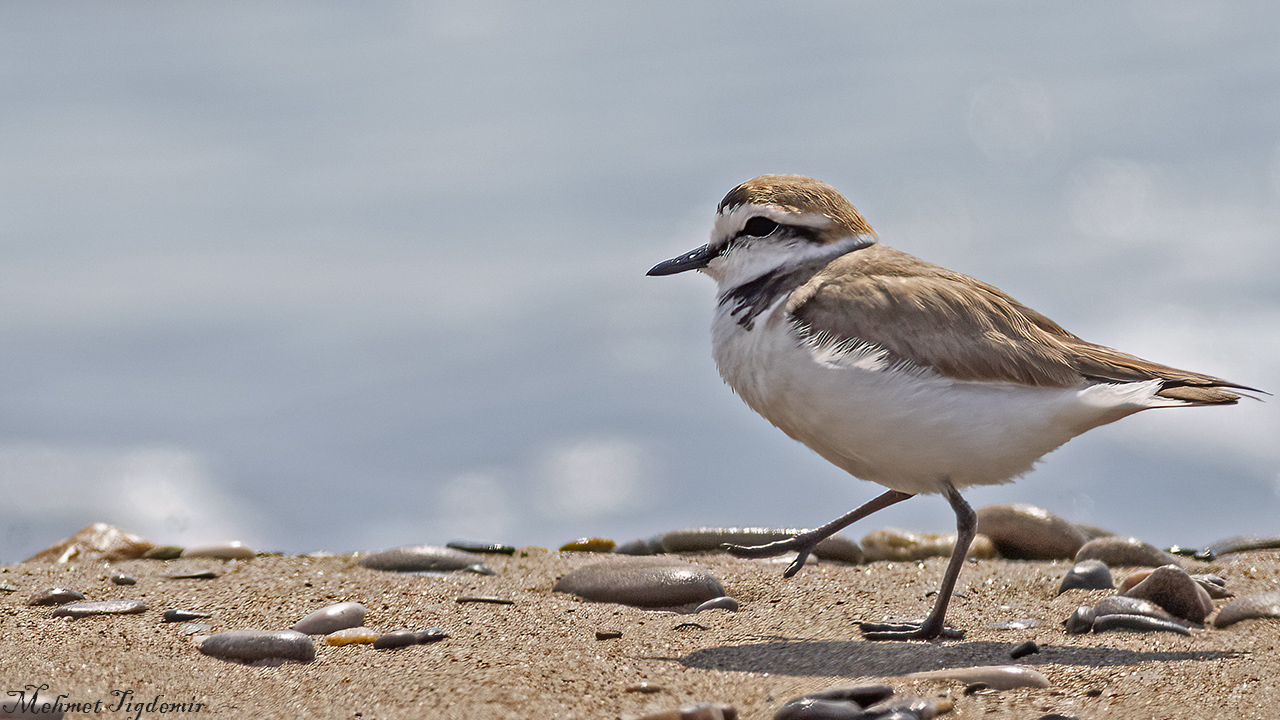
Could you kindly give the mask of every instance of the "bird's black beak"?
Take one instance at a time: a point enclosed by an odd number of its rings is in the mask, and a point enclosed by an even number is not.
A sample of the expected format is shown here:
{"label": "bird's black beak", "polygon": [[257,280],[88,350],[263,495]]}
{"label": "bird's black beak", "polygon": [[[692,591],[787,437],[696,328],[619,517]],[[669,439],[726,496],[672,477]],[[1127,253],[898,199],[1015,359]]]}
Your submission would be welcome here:
{"label": "bird's black beak", "polygon": [[691,270],[705,268],[710,261],[718,254],[710,249],[709,245],[704,245],[683,255],[659,263],[647,272],[647,276],[659,276],[675,274]]}

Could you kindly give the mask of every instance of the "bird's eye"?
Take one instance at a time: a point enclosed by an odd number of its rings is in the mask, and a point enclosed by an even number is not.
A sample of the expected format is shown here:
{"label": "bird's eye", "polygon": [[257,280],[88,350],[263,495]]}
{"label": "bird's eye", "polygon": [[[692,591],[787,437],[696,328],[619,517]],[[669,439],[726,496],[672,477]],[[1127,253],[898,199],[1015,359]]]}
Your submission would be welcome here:
{"label": "bird's eye", "polygon": [[768,218],[761,216],[751,217],[745,224],[741,234],[757,237],[763,237],[768,235],[778,228],[779,224]]}

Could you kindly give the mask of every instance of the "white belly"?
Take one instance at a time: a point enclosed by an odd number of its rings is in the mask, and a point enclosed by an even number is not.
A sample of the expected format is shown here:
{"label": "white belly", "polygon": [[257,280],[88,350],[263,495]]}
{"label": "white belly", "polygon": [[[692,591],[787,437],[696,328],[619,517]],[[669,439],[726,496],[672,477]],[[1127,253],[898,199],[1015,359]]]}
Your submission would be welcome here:
{"label": "white belly", "polygon": [[1036,460],[1082,432],[1152,406],[1159,381],[1113,385],[1093,385],[1065,389],[951,380],[925,369],[893,367],[874,347],[851,351],[802,341],[776,306],[756,320],[753,331],[745,330],[721,308],[713,325],[713,353],[721,375],[755,412],[829,461],[856,476],[908,494],[938,492],[943,478],[957,486],[1006,483],[1031,469]]}

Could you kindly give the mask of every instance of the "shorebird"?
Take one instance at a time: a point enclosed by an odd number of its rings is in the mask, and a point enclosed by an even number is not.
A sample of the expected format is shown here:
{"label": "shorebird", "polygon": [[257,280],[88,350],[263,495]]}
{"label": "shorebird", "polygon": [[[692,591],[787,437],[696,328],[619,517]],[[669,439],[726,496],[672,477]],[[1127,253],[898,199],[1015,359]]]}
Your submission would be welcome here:
{"label": "shorebird", "polygon": [[853,476],[881,484],[889,490],[836,520],[785,540],[758,546],[726,546],[740,558],[799,553],[784,575],[795,575],[817,542],[872,513],[919,494],[943,494],[957,515],[957,540],[932,609],[922,622],[860,624],[866,639],[928,639],[963,635],[945,624],[946,610],[976,528],[976,515],[958,491],[967,486],[1006,483],[1030,470],[1038,459],[1087,430],[1150,408],[1233,404],[1253,389],[1216,377],[1162,365],[1083,340],[993,286],[885,246],[857,210],[831,186],[805,176],[763,175],[735,187],[719,204],[710,243],[651,268],[651,277],[698,269],[718,282],[718,301],[712,326],[713,355],[722,378],[757,414]]}

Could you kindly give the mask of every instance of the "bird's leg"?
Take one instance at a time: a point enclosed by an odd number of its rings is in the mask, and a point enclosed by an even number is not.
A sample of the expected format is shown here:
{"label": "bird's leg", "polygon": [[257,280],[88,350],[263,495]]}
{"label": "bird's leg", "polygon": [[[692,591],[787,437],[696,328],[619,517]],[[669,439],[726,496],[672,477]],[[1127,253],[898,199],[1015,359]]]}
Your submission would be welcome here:
{"label": "bird's leg", "polygon": [[977,523],[976,514],[951,483],[945,481],[944,492],[957,516],[957,537],[954,549],[932,610],[927,618],[920,624],[908,623],[861,623],[860,627],[866,640],[891,640],[932,639],[940,637],[955,638],[963,637],[963,632],[945,626],[945,615],[959,574],[976,531]]}
{"label": "bird's leg", "polygon": [[894,490],[889,490],[847,514],[818,528],[801,533],[787,539],[756,546],[747,546],[728,544],[722,546],[728,553],[737,557],[750,558],[774,557],[790,551],[798,551],[798,555],[784,573],[784,577],[792,577],[801,568],[816,545],[851,524],[877,511],[912,497],[913,495]]}

